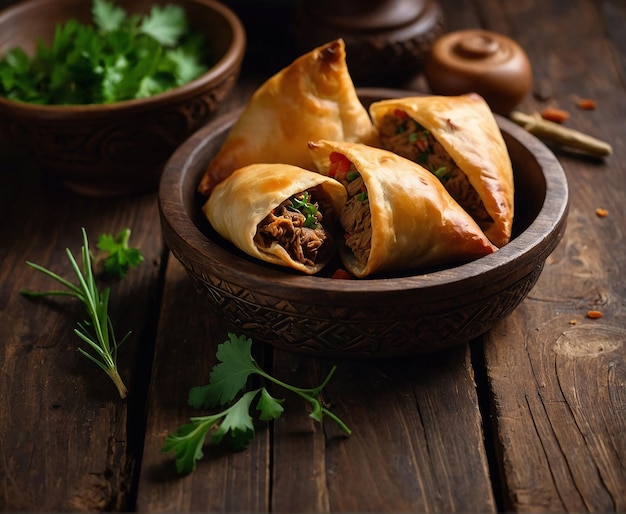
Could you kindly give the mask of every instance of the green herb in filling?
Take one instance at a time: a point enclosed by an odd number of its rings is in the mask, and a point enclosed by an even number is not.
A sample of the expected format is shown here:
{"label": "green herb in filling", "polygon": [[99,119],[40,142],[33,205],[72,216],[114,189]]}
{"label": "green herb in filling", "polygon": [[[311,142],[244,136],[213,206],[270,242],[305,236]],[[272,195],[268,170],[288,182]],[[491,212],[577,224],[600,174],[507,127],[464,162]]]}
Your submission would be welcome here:
{"label": "green herb in filling", "polygon": [[305,221],[303,225],[305,227],[315,229],[317,226],[317,219],[318,209],[315,204],[310,203],[311,198],[309,192],[305,192],[299,197],[296,196],[290,199],[292,205],[289,210],[301,212],[305,217]]}

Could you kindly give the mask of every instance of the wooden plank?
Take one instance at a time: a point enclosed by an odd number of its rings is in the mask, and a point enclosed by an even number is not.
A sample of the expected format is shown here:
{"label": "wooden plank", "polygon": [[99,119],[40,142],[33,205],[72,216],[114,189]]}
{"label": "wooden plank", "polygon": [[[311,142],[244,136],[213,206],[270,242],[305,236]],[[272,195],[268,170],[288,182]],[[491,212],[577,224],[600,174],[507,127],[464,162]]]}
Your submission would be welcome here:
{"label": "wooden plank", "polygon": [[[136,451],[132,444],[135,434],[128,432],[127,426],[142,427],[141,412],[146,386],[131,373],[133,367],[141,368],[145,353],[150,364],[152,330],[150,321],[155,315],[154,293],[158,275],[162,244],[159,232],[153,229],[157,211],[154,194],[124,199],[88,199],[75,196],[9,156],[2,160],[0,166],[0,276],[0,325],[2,332],[0,356],[0,505],[6,510],[84,510],[125,509],[127,504],[127,480],[133,473]],[[119,357],[120,370],[130,390],[129,399],[122,401],[108,378],[94,365],[76,351],[79,341],[73,332],[77,322],[84,319],[84,308],[74,299],[32,301],[19,294],[20,289],[46,290],[59,288],[55,282],[26,266],[25,261],[32,260],[70,278],[72,272],[64,249],[69,248],[78,256],[82,240],[80,230],[84,225],[94,246],[99,234],[128,227],[132,230],[131,243],[140,245],[147,261],[119,284],[112,284],[110,313],[120,336],[130,329],[134,333],[121,350]]]}
{"label": "wooden plank", "polygon": [[[612,143],[615,153],[604,162],[587,159],[555,148],[569,180],[571,200],[568,228],[564,240],[548,260],[538,284],[516,312],[495,328],[486,338],[485,355],[493,401],[507,509],[518,511],[623,511],[626,507],[626,445],[623,437],[626,421],[624,386],[626,329],[624,313],[626,290],[622,272],[626,264],[623,227],[626,223],[623,207],[626,147],[621,137],[626,111],[623,70],[610,56],[623,54],[626,48],[613,46],[602,29],[605,24],[594,2],[539,2],[518,4],[522,7],[508,14],[512,30],[528,52],[539,80],[548,87],[552,97],[542,102],[529,97],[524,106],[529,110],[552,104],[571,112],[567,125]],[[588,97],[598,100],[598,110],[591,112],[576,109],[577,97]],[[592,321],[584,316],[588,309],[602,310],[604,318]],[[596,207],[608,208],[609,216],[602,219],[595,214]],[[553,42],[546,47],[543,36]],[[612,11],[605,2],[605,12]]]}
{"label": "wooden plank", "polygon": [[[203,306],[178,263],[172,260],[168,266],[162,318],[155,359],[144,454],[137,504],[137,511],[270,511],[285,512],[310,512],[379,510],[396,511],[437,509],[495,511],[469,354],[465,346],[436,356],[404,361],[338,361],[339,369],[324,394],[332,410],[355,430],[348,439],[331,420],[325,419],[323,426],[308,418],[308,407],[300,398],[286,395],[285,412],[273,425],[273,433],[261,428],[249,449],[235,454],[205,447],[205,457],[190,477],[177,478],[171,457],[158,454],[165,436],[194,413],[183,404],[190,386],[205,383],[223,327]],[[287,382],[309,388],[322,382],[333,362],[275,350],[272,373]]]}
{"label": "wooden plank", "polygon": [[[609,38],[613,41],[616,50],[626,48],[626,33],[623,29],[626,24],[626,4],[617,0],[604,0],[599,2],[602,10],[602,17],[606,24],[609,34]],[[626,75],[626,55],[618,50],[614,57],[620,60],[622,70],[621,71],[622,75]]]}
{"label": "wooden plank", "polygon": [[210,369],[216,364],[215,353],[217,345],[226,339],[227,332],[223,324],[208,308],[178,261],[170,254],[158,333],[148,406],[148,418],[136,510],[148,512],[264,512],[269,510],[269,429],[260,426],[250,447],[241,452],[232,453],[225,449],[206,445],[203,457],[194,473],[182,478],[176,472],[173,454],[164,455],[160,451],[166,436],[188,421],[191,416],[204,415],[186,405],[190,387],[207,384]]}
{"label": "wooden plank", "polygon": [[[334,412],[354,431],[348,438],[330,419],[325,419],[323,431],[306,417],[307,412],[304,405],[287,412],[276,423],[273,455],[274,471],[272,507],[279,512],[331,511],[336,512],[474,511],[489,512],[496,510],[483,441],[482,428],[468,348],[460,347],[435,356],[377,361],[338,361],[338,370],[328,386],[325,397]],[[321,382],[330,368],[330,362],[275,351],[274,371],[288,381],[306,381],[310,387]],[[294,470],[293,462],[299,462],[302,467]]]}

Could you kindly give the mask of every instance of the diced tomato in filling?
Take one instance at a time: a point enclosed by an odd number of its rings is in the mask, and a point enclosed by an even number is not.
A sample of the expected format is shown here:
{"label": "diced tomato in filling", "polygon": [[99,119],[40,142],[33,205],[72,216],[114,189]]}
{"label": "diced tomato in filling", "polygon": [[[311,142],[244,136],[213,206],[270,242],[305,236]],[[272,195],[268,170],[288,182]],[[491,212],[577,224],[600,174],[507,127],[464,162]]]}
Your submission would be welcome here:
{"label": "diced tomato in filling", "polygon": [[351,167],[351,161],[344,155],[340,153],[336,152],[331,152],[329,156],[330,161],[330,165],[328,171],[329,176],[338,180],[346,180],[346,176]]}

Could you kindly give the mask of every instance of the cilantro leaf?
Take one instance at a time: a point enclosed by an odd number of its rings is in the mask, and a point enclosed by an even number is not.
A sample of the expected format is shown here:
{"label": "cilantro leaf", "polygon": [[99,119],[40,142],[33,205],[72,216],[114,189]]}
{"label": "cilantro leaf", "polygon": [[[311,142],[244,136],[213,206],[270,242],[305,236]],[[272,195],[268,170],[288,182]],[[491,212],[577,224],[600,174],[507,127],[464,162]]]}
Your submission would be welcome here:
{"label": "cilantro leaf", "polygon": [[233,449],[241,450],[248,446],[254,435],[254,428],[252,419],[249,413],[249,406],[260,390],[255,390],[245,394],[237,402],[227,409],[219,413],[207,416],[190,418],[190,423],[180,426],[176,432],[168,435],[161,449],[162,453],[175,452],[177,471],[183,475],[195,470],[197,461],[203,457],[203,445],[210,431],[214,429],[211,440],[215,444],[222,442],[225,436],[229,433]]}
{"label": "cilantro leaf", "polygon": [[92,7],[92,15],[95,26],[102,32],[111,32],[120,29],[126,17],[126,12],[120,7],[115,6],[114,4],[105,0],[94,0]]}
{"label": "cilantro leaf", "polygon": [[118,233],[116,237],[110,234],[104,234],[100,235],[97,245],[98,249],[107,254],[104,261],[104,268],[106,273],[117,278],[122,278],[126,275],[130,268],[138,266],[144,259],[139,249],[129,247],[128,243],[131,233],[130,229],[126,228]]}
{"label": "cilantro leaf", "polygon": [[178,473],[185,474],[191,472],[196,468],[196,462],[204,456],[202,448],[209,431],[222,419],[222,414],[211,416],[191,418],[190,423],[180,426],[176,432],[168,435],[161,449],[163,453],[175,452],[176,456],[176,465]]}
{"label": "cilantro leaf", "polygon": [[191,81],[203,73],[206,67],[194,56],[198,54],[186,48],[178,48],[167,51],[167,56],[170,62],[176,67],[176,71],[178,76],[177,85],[181,85]]}
{"label": "cilantro leaf", "polygon": [[139,28],[141,32],[150,36],[164,46],[175,46],[178,41],[187,30],[187,23],[185,13],[182,7],[171,4],[160,7],[157,5],[153,6],[148,17],[144,19]]}
{"label": "cilantro leaf", "polygon": [[284,410],[281,404],[284,400],[275,399],[269,393],[266,388],[262,388],[260,397],[256,409],[260,411],[260,420],[267,421],[279,418]]}
{"label": "cilantro leaf", "polygon": [[191,388],[189,398],[189,404],[196,408],[207,408],[219,405],[223,405],[233,400],[237,394],[244,388],[250,374],[259,372],[259,368],[251,355],[251,349],[252,341],[242,336],[238,337],[231,333],[228,340],[219,345],[216,353],[217,359],[221,362],[214,366],[211,372],[208,385]]}
{"label": "cilantro leaf", "polygon": [[254,435],[254,431],[253,420],[249,413],[250,404],[260,390],[255,390],[246,393],[235,403],[225,411],[226,415],[224,416],[223,420],[213,435],[211,441],[216,444],[220,443],[226,434],[230,433],[232,447],[236,450],[242,450],[249,444]]}

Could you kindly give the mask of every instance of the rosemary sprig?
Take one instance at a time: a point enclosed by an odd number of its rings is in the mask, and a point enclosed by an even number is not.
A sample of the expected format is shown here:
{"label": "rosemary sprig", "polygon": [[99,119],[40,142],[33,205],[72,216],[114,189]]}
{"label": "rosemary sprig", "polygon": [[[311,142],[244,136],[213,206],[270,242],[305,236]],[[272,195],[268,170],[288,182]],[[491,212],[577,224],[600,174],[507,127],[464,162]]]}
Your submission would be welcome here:
{"label": "rosemary sprig", "polygon": [[74,284],[50,270],[27,260],[29,266],[55,280],[68,289],[39,292],[23,290],[22,294],[30,297],[51,296],[69,296],[77,298],[86,306],[88,320],[78,324],[78,328],[74,330],[75,334],[90,347],[88,352],[79,347],[78,351],[97,365],[106,373],[116,386],[121,398],[125,398],[127,394],[127,389],[117,369],[117,351],[130,334],[130,331],[118,342],[116,338],[111,320],[108,311],[108,306],[110,290],[106,288],[100,291],[97,286],[92,267],[92,261],[86,231],[82,228],[83,244],[81,249],[82,265],[82,271],[70,249],[65,249],[79,284]]}

